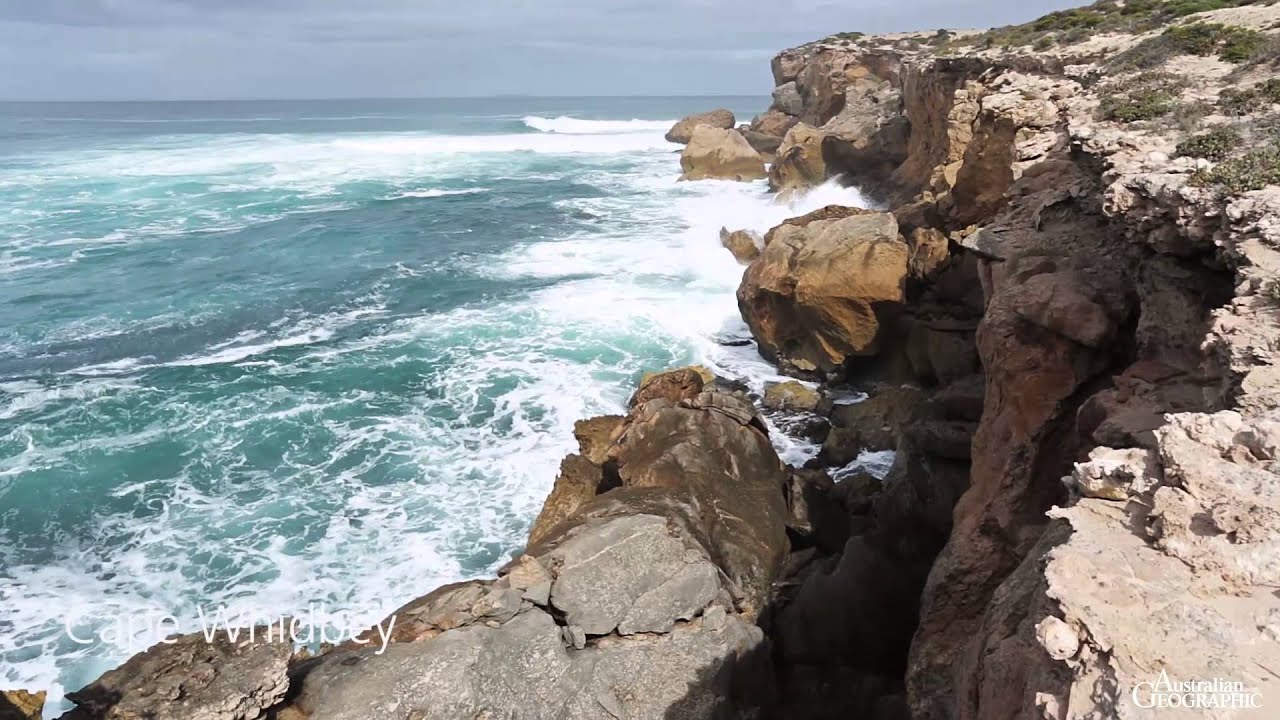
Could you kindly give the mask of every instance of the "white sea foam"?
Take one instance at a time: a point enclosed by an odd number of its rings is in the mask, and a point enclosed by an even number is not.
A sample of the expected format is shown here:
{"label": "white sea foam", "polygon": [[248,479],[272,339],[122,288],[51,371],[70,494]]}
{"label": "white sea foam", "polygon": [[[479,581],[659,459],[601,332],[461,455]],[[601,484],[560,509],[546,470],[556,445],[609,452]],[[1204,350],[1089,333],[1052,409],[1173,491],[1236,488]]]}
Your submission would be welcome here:
{"label": "white sea foam", "polygon": [[406,199],[411,198],[426,199],[453,196],[471,195],[489,192],[488,188],[450,189],[434,189],[416,190],[406,191],[394,196],[389,199]]}
{"label": "white sea foam", "polygon": [[561,116],[550,118],[535,116],[526,116],[521,120],[525,125],[540,132],[577,135],[600,134],[643,133],[665,132],[674,124],[674,120],[651,121],[636,119],[620,121],[616,120],[592,120]]}
{"label": "white sea foam", "polygon": [[[720,226],[764,231],[783,219],[830,203],[863,204],[856,192],[831,184],[786,205],[775,204],[761,183],[674,182],[677,166],[660,134],[670,123],[587,125],[573,118],[546,118],[538,133],[482,136],[391,134],[336,137],[247,136],[213,141],[196,148],[125,148],[76,162],[88,177],[210,175],[241,191],[322,193],[354,181],[383,181],[402,197],[440,197],[448,185],[501,176],[560,182],[565,175],[518,163],[524,153],[573,155],[572,178],[599,187],[604,195],[563,202],[598,219],[588,230],[520,245],[486,262],[482,270],[497,279],[536,279],[540,288],[512,298],[386,322],[374,332],[343,332],[386,311],[377,297],[357,307],[245,333],[166,363],[142,356],[77,368],[81,383],[43,397],[44,387],[6,387],[6,411],[19,418],[72,392],[84,394],[79,413],[109,413],[117,393],[143,393],[154,412],[109,436],[45,447],[16,427],[4,441],[22,451],[0,470],[13,476],[37,467],[75,471],[75,456],[177,437],[198,437],[202,456],[173,464],[156,477],[117,487],[118,500],[134,499],[150,513],[104,511],[93,520],[93,537],[56,548],[56,564],[11,567],[0,580],[1,620],[24,630],[0,637],[0,656],[19,645],[43,649],[40,655],[0,671],[1,684],[60,690],[82,684],[126,657],[128,649],[68,647],[58,622],[69,613],[193,612],[196,604],[227,604],[234,610],[299,610],[317,599],[356,611],[367,624],[439,584],[497,568],[522,541],[566,453],[574,449],[573,422],[585,416],[620,410],[640,372],[700,361],[758,391],[780,376],[750,347],[725,347],[718,338],[747,336],[733,297],[742,269],[718,242]],[[405,381],[392,397],[355,386],[340,391],[272,386],[270,380],[343,365],[391,375],[426,355],[437,369]],[[265,386],[204,388],[201,400],[145,387],[145,371],[235,365],[267,379]],[[245,440],[281,432],[289,448],[267,472]],[[790,463],[812,456],[815,446],[775,432],[775,444]],[[622,167],[582,157],[583,153],[625,157]],[[319,459],[302,455],[308,444],[325,448]],[[122,332],[107,326],[82,332]]]}

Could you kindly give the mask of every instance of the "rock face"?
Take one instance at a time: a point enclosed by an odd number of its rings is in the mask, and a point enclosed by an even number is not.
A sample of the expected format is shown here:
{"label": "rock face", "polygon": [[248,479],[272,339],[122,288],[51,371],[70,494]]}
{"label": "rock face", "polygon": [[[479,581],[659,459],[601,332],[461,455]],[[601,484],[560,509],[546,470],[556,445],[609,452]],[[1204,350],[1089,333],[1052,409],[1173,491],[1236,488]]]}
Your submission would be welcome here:
{"label": "rock face", "polygon": [[861,214],[837,220],[817,220],[804,225],[788,225],[775,229],[761,256],[748,267],[738,291],[739,308],[766,356],[775,359],[785,367],[809,374],[829,375],[840,372],[848,358],[877,352],[882,315],[904,299],[908,249],[898,234],[897,222],[891,214]]}
{"label": "rock face", "polygon": [[736,120],[732,112],[726,109],[719,109],[689,116],[677,122],[665,135],[665,139],[672,143],[687,144],[691,142],[696,128],[703,125],[718,129],[727,130],[734,128]]}
{"label": "rock face", "polygon": [[775,191],[802,190],[822,183],[826,178],[826,166],[823,156],[823,133],[810,126],[800,123],[790,128],[776,153],[776,158],[769,170],[770,188]]}
{"label": "rock face", "polygon": [[63,717],[69,719],[131,720],[135,718],[188,718],[192,720],[237,720],[263,717],[268,709],[282,701],[289,686],[287,671],[293,649],[292,642],[277,635],[268,638],[266,628],[258,628],[253,641],[246,641],[246,637],[228,638],[225,633],[216,634],[210,643],[201,632],[181,637],[173,644],[160,644],[132,658],[124,665],[107,673],[86,687],[66,696],[78,707]]}
{"label": "rock face", "polygon": [[42,691],[34,694],[24,691],[6,691],[0,693],[0,720],[41,720],[46,693]]}
{"label": "rock face", "polygon": [[721,244],[732,253],[735,258],[742,264],[748,264],[760,255],[760,249],[763,245],[763,238],[752,231],[746,230],[740,230],[731,232],[722,227],[720,234]]}
{"label": "rock face", "polygon": [[[312,658],[291,660],[292,645],[268,642],[207,644],[197,635],[142,653],[70,697],[78,706],[67,718],[235,719],[306,718],[312,720],[507,717],[534,718],[700,718],[754,716],[772,706],[772,676],[757,619],[767,606],[788,547],[783,489],[788,476],[746,396],[722,392],[703,379],[704,370],[687,368],[646,377],[627,416],[595,418],[577,425],[581,454],[570,455],[525,553],[494,578],[446,586],[399,609],[387,649],[349,643]],[[572,494],[572,503],[552,501]]]}
{"label": "rock face", "polygon": [[765,162],[737,130],[723,130],[705,125],[700,125],[695,128],[691,139],[681,156],[682,180],[722,179],[744,181],[759,179],[766,177]]}
{"label": "rock face", "polygon": [[817,409],[821,401],[821,397],[817,390],[794,380],[770,385],[766,388],[763,399],[763,404],[768,408],[780,411],[792,411],[811,412]]}

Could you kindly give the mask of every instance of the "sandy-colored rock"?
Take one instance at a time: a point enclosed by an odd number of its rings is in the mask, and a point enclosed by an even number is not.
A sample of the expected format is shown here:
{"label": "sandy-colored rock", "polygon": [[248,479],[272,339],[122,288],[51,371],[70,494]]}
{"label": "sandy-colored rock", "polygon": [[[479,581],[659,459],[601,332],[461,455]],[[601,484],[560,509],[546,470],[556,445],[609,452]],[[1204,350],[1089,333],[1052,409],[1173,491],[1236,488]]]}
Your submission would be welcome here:
{"label": "sandy-colored rock", "polygon": [[0,692],[0,720],[41,720],[47,693],[43,691],[32,693],[20,690]]}
{"label": "sandy-colored rock", "polygon": [[915,228],[908,237],[909,254],[909,271],[912,278],[923,281],[930,281],[944,268],[950,256],[949,242],[945,234],[934,228]]}
{"label": "sandy-colored rock", "polygon": [[574,422],[574,435],[579,445],[580,453],[593,463],[601,464],[606,460],[609,449],[613,442],[625,419],[623,416],[600,416]]}
{"label": "sandy-colored rock", "polygon": [[804,228],[813,222],[821,220],[833,220],[862,215],[874,214],[876,211],[863,208],[838,205],[828,205],[801,216],[790,218],[766,232],[764,236],[764,245],[768,245],[780,230],[786,227]]}
{"label": "sandy-colored rock", "polygon": [[725,109],[719,109],[708,112],[692,115],[684,118],[679,121],[666,133],[665,138],[670,142],[685,144],[691,143],[696,127],[705,126],[725,130],[734,128],[736,120],[732,112]]}
{"label": "sandy-colored rock", "polygon": [[777,151],[775,160],[769,169],[770,188],[777,192],[791,190],[803,190],[820,184],[826,180],[827,169],[823,157],[823,146],[824,134],[811,126],[801,123],[790,129]]}
{"label": "sandy-colored rock", "polygon": [[[560,471],[552,490],[544,501],[542,509],[531,527],[529,538],[529,544],[537,543],[551,533],[557,525],[574,515],[578,509],[596,497],[603,481],[603,471],[600,465],[581,455],[571,454],[562,460]],[[607,453],[608,446],[602,451]]]}
{"label": "sandy-colored rock", "polygon": [[698,366],[684,367],[657,373],[648,373],[644,375],[636,392],[629,401],[629,407],[635,408],[659,397],[674,403],[693,398],[702,392],[704,387],[714,381],[714,375],[704,367]]}
{"label": "sandy-colored rock", "polygon": [[813,412],[821,402],[821,397],[818,391],[806,384],[796,381],[787,381],[767,386],[764,393],[763,403],[767,408],[780,411],[801,412]]}
{"label": "sandy-colored rock", "polygon": [[760,255],[760,249],[763,245],[763,238],[753,231],[747,230],[728,231],[726,227],[720,230],[720,240],[722,245],[732,253],[739,263],[746,265]]}
{"label": "sandy-colored rock", "polygon": [[879,349],[880,313],[902,301],[907,268],[907,245],[898,237],[896,220],[889,214],[870,214],[798,225],[785,225],[775,230],[760,258],[748,267],[738,291],[739,307],[764,355],[800,372],[838,374],[849,357],[872,355]]}
{"label": "sandy-colored rock", "polygon": [[750,125],[749,129],[760,134],[775,137],[780,139],[784,137],[790,129],[799,122],[799,118],[776,110],[771,110],[756,117]]}
{"label": "sandy-colored rock", "polygon": [[737,130],[724,130],[706,125],[699,125],[694,129],[692,137],[681,156],[682,180],[689,181],[708,179],[722,179],[740,181],[748,181],[767,177],[763,158],[757,152]]}

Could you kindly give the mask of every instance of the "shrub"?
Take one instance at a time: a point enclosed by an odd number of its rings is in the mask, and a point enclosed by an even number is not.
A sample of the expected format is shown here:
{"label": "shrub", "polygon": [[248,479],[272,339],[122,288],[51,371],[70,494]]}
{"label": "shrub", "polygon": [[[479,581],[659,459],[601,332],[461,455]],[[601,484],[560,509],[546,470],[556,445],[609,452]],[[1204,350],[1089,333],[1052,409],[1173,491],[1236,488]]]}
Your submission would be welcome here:
{"label": "shrub", "polygon": [[1201,56],[1208,56],[1216,52],[1221,59],[1228,62],[1239,63],[1247,61],[1263,48],[1266,36],[1252,29],[1216,23],[1198,22],[1169,28],[1162,34],[1170,39],[1176,51]]}
{"label": "shrub", "polygon": [[1217,161],[1226,159],[1240,144],[1242,140],[1240,133],[1234,128],[1230,126],[1218,126],[1203,134],[1188,138],[1177,145],[1176,152],[1179,156],[1203,158]]}
{"label": "shrub", "polygon": [[1260,189],[1272,184],[1280,184],[1280,146],[1274,145],[1251,151],[1241,156],[1221,162],[1209,170],[1195,173],[1190,179],[1193,184],[1207,187],[1216,186],[1232,193],[1239,193]]}
{"label": "shrub", "polygon": [[1167,73],[1147,72],[1111,83],[1109,94],[1100,103],[1101,114],[1106,119],[1124,122],[1154,119],[1165,115],[1172,111],[1185,84],[1185,80]]}
{"label": "shrub", "polygon": [[1227,88],[1220,93],[1218,100],[1218,107],[1225,115],[1234,116],[1243,116],[1268,109],[1271,104],[1280,102],[1280,78],[1271,78],[1264,82],[1246,89]]}

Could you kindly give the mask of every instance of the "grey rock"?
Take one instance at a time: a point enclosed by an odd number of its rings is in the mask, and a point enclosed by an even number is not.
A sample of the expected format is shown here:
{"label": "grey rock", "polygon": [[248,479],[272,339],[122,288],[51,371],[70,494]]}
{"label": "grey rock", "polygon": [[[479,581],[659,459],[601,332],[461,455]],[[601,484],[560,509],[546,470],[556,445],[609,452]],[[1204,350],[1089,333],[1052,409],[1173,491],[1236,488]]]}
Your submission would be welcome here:
{"label": "grey rock", "polygon": [[799,116],[804,110],[803,101],[795,81],[790,81],[774,88],[772,93],[773,101],[772,108],[788,115]]}

